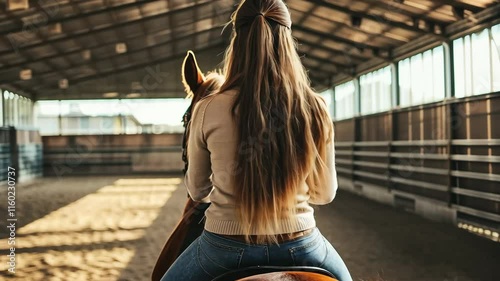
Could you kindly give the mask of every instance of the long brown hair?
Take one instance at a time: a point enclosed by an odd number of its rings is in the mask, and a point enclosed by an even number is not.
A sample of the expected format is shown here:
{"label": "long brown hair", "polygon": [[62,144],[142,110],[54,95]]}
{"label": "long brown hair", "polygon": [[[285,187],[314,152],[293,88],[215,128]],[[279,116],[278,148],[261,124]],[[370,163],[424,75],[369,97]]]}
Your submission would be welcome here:
{"label": "long brown hair", "polygon": [[259,234],[260,242],[276,242],[276,236],[269,234],[278,232],[280,220],[290,218],[295,212],[297,189],[304,180],[308,185],[310,194],[314,193],[329,171],[325,165],[327,143],[333,140],[333,127],[324,102],[312,89],[306,72],[300,60],[295,42],[291,33],[291,19],[287,8],[282,0],[246,0],[241,3],[232,17],[233,32],[231,42],[226,52],[224,71],[227,79],[220,90],[237,89],[239,93],[235,101],[232,112],[237,121],[239,132],[239,147],[236,161],[240,172],[235,178],[235,194],[238,213],[245,235]]}

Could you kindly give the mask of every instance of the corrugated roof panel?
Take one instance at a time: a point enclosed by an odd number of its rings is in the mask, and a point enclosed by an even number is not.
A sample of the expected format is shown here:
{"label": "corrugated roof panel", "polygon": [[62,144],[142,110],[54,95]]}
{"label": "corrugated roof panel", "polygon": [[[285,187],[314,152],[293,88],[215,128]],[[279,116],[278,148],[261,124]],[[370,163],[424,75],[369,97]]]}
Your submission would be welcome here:
{"label": "corrugated roof panel", "polygon": [[[52,13],[45,21],[40,21],[40,10],[37,6],[0,15],[0,36],[7,39],[0,42],[0,58],[1,74],[7,73],[9,82],[18,82],[24,88],[33,88],[42,99],[46,93],[63,93],[57,89],[58,80],[63,76],[69,80],[70,88],[64,91],[68,95],[90,95],[106,84],[139,79],[144,76],[145,65],[156,65],[158,60],[174,59],[181,61],[186,49],[203,50],[198,59],[209,58],[214,67],[223,59],[220,54],[228,44],[230,28],[221,36],[222,25],[227,22],[236,2],[232,0],[203,0],[193,1],[179,0],[159,1],[137,0],[98,0],[80,1],[58,0],[56,5],[49,5],[47,1],[38,3]],[[400,49],[403,45],[411,47],[411,42],[435,31],[435,40],[441,40],[440,31],[450,24],[459,21],[461,16],[467,18],[487,7],[500,4],[494,0],[407,0],[403,1],[383,0],[286,0],[293,19],[293,34],[298,40],[300,53],[306,55],[304,61],[313,80],[320,84],[328,84],[332,75],[345,71],[341,66],[356,64],[356,69],[371,58],[386,61],[391,49]],[[25,81],[18,80],[16,72],[31,65],[36,70],[33,79]],[[178,85],[178,76],[173,76],[155,92],[166,94],[168,85]],[[120,55],[115,52],[116,43],[124,43],[128,51]],[[131,86],[119,84],[105,87],[125,90]],[[172,73],[177,65],[169,63]],[[87,91],[85,87],[94,87],[92,91]]]}

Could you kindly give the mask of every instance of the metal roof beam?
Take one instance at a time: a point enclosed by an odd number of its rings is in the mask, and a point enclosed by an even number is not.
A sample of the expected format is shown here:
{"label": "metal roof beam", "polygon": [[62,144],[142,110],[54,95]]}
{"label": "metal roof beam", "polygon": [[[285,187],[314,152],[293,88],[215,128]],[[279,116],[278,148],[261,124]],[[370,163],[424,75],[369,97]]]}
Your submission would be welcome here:
{"label": "metal roof beam", "polygon": [[300,38],[300,36],[295,36],[297,39],[299,47],[300,45],[304,45],[314,49],[318,49],[327,52],[331,53],[332,55],[341,56],[345,57],[348,60],[353,60],[362,62],[367,60],[370,57],[361,56],[363,55],[352,54],[347,51],[338,50],[333,48],[322,45],[321,44],[320,42],[315,42],[304,38]]}
{"label": "metal roof beam", "polygon": [[[44,64],[48,67],[53,71],[57,73],[61,73],[60,72],[56,66],[51,62],[48,61]],[[5,15],[10,19],[17,19],[15,15],[14,16],[12,11],[5,11]],[[28,60],[32,60],[33,58],[31,54],[28,54],[21,50],[22,51],[19,51],[20,55],[21,55],[28,58]],[[16,78],[12,79],[13,81],[18,80],[20,80],[19,73],[20,69],[16,72],[10,73],[8,74],[15,75]],[[42,41],[46,39],[44,37],[41,33],[36,33],[37,38]],[[59,51],[57,47],[56,46],[52,46],[53,49],[57,52]],[[37,83],[39,83],[39,82],[36,77],[32,79]],[[21,89],[26,92],[28,90],[26,90],[22,88]],[[6,37],[2,39],[6,40]],[[68,60],[67,63],[71,63]],[[13,84],[16,85],[18,84]]]}
{"label": "metal roof beam", "polygon": [[[175,31],[173,29],[165,29],[152,33],[139,33],[135,35],[118,39],[115,41],[104,44],[97,44],[96,46],[88,48],[87,47],[83,47],[66,52],[61,52],[63,53],[39,57],[33,59],[18,63],[9,65],[10,64],[5,64],[2,67],[0,74],[2,73],[6,73],[13,70],[14,68],[23,67],[27,65],[35,63],[60,57],[61,56],[67,56],[79,53],[86,50],[90,50],[91,52],[98,49],[108,47],[114,47],[118,43],[125,41],[133,40],[142,37],[156,36],[159,34],[169,34]],[[200,21],[214,17],[211,15],[207,15],[200,18],[199,17],[199,21],[187,23],[174,28],[185,28],[186,26],[190,26]]]}
{"label": "metal roof beam", "polygon": [[466,3],[458,1],[448,0],[433,0],[434,2],[439,3],[443,5],[448,5],[457,8],[462,8],[464,9],[472,12],[475,13],[479,12],[484,9],[484,8],[473,5]]}
{"label": "metal roof beam", "polygon": [[[333,18],[328,18],[323,16],[315,15],[310,15],[312,16],[319,19],[326,20],[333,22],[343,27],[353,30],[354,32],[358,32],[366,35],[368,36],[373,35],[376,33],[371,33],[367,31],[362,29],[358,26],[349,25],[344,22],[336,20]],[[382,40],[392,41],[392,43],[396,42],[398,43],[402,42],[406,43],[406,41],[404,41],[390,37],[383,33],[377,33],[376,35],[382,38],[384,39]],[[291,10],[295,11],[300,12],[300,10],[289,8]]]}
{"label": "metal roof beam", "polygon": [[[126,53],[112,55],[105,58],[101,58],[93,59],[84,63],[77,65],[75,65],[69,68],[65,69],[65,71],[69,71],[83,67],[89,65],[95,65],[99,61],[104,59],[112,61],[113,59],[120,58],[124,58],[130,55],[144,51],[149,50],[153,48],[170,45],[177,40],[181,40],[186,38],[190,38],[192,36],[196,36],[203,33],[209,32],[215,29],[219,28],[219,26],[213,26],[206,29],[190,34],[185,35],[161,44],[154,45],[150,46],[143,46],[139,48],[127,51]],[[55,73],[59,73],[59,71],[48,71],[41,73],[33,73],[34,77],[41,77],[45,75],[51,75]],[[13,80],[13,77],[3,77],[0,79],[0,83],[8,82]],[[64,77],[70,81],[72,81],[70,77]],[[98,72],[98,69],[94,69]]]}
{"label": "metal roof beam", "polygon": [[[146,62],[132,65],[120,68],[102,72],[95,74],[89,75],[75,79],[69,81],[69,85],[76,85],[76,84],[95,79],[97,79],[113,75],[124,72],[131,71],[138,69],[171,61],[184,58],[186,54],[184,53],[174,54],[166,57],[162,57],[158,58],[153,62]],[[213,44],[197,49],[193,49],[194,52],[201,52],[223,46],[224,44],[220,42],[216,42],[218,43]]]}
{"label": "metal roof beam", "polygon": [[[107,25],[103,27],[98,27],[92,30],[91,33],[101,32],[104,31],[112,30],[137,23],[140,23],[144,21],[177,14],[191,9],[200,7],[214,2],[210,0],[206,0],[201,3],[195,4],[182,5],[182,7],[171,10],[167,10],[154,15],[141,18],[120,23]],[[22,50],[31,49],[49,44],[52,44],[74,39],[85,36],[89,34],[88,30],[83,30],[69,36],[60,37],[41,42],[31,44],[27,44],[21,45],[16,47],[16,50]],[[7,50],[5,51],[1,51],[0,55],[10,54],[13,50]]]}
{"label": "metal roof beam", "polygon": [[368,19],[373,21],[394,27],[421,34],[425,34],[429,33],[427,30],[421,29],[415,26],[409,25],[403,22],[395,21],[382,16],[373,15],[366,13],[354,11],[348,8],[337,5],[324,0],[310,0],[310,2],[320,6],[348,14],[355,17]]}
{"label": "metal roof beam", "polygon": [[309,55],[308,59],[311,59],[320,62],[320,66],[312,66],[306,61],[301,60],[305,68],[309,70],[315,72],[321,73],[325,73],[331,75],[342,73],[346,74],[351,75],[354,68],[344,67],[346,68],[336,66],[337,71],[325,70],[325,69],[321,67],[321,62],[323,62],[326,60],[316,57],[310,57]]}
{"label": "metal roof beam", "polygon": [[313,87],[317,86],[313,84],[318,84],[321,86],[331,87],[331,81],[333,76],[334,78],[334,75],[320,76],[316,75],[313,73],[309,73],[308,75],[313,85]]}
{"label": "metal roof beam", "polygon": [[384,59],[388,59],[388,57],[384,57],[380,55],[376,54],[381,52],[382,51],[388,52],[389,51],[381,47],[369,45],[364,43],[360,42],[353,41],[348,39],[336,36],[332,34],[297,25],[298,26],[293,26],[292,29],[294,29],[307,33],[309,33],[316,36],[321,38],[325,38],[354,47],[354,48],[363,49],[369,49],[373,52],[375,57],[383,58]]}
{"label": "metal roof beam", "polygon": [[[78,13],[73,15],[67,16],[62,15],[59,13],[60,16],[48,16],[45,21],[42,22],[44,26],[56,23],[63,23],[68,21],[81,19],[84,20],[88,17],[96,15],[103,14],[114,11],[133,7],[147,3],[152,2],[156,2],[160,0],[136,0],[136,1],[123,4],[115,5],[111,5],[107,4],[96,10],[91,10],[90,12]],[[7,30],[3,30],[0,34],[0,36],[4,36],[10,33],[20,32],[24,31],[25,25],[21,20],[16,24],[19,25]],[[78,6],[78,4],[69,2],[68,5],[71,6]]]}
{"label": "metal roof beam", "polygon": [[308,54],[304,54],[301,58],[311,59],[316,61],[323,65],[324,64],[330,64],[335,66],[339,71],[340,72],[347,70],[354,67],[356,65],[348,65],[336,62],[334,62],[329,58],[324,58],[310,54],[309,52]]}
{"label": "metal roof beam", "polygon": [[423,20],[428,23],[431,23],[438,26],[444,26],[448,23],[446,21],[438,20],[433,18],[428,15],[429,11],[421,8],[416,8],[418,7],[411,6],[412,9],[417,9],[422,12],[417,13],[411,12],[406,10],[400,7],[402,6],[411,7],[402,3],[404,1],[394,1],[388,0],[390,1],[370,0],[358,0],[364,3],[374,5],[374,6],[387,12],[393,13],[395,12],[401,15],[406,16],[410,18],[415,18]]}
{"label": "metal roof beam", "polygon": [[318,74],[325,74],[328,76],[332,76],[337,73],[325,70],[319,67],[315,67],[306,62],[303,62],[303,64],[308,73],[309,76],[318,77]]}

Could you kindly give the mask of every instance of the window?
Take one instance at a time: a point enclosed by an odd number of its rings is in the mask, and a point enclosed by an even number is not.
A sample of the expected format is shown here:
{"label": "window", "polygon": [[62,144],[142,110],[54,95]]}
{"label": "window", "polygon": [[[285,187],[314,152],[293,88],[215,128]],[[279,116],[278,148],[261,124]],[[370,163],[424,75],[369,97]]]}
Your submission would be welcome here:
{"label": "window", "polygon": [[5,106],[4,109],[5,110],[4,114],[5,118],[5,122],[4,126],[12,126],[13,124],[11,118],[12,120],[12,97],[13,99],[12,93],[8,91],[4,91],[3,95],[4,99]]}
{"label": "window", "polygon": [[[0,99],[0,126],[30,127],[34,126],[33,125],[31,117],[33,113],[33,107],[32,109],[33,102],[29,99],[6,90],[3,93],[3,99]],[[3,123],[2,120],[2,114],[3,116]]]}
{"label": "window", "polygon": [[4,103],[4,95],[2,90],[0,88],[0,96],[1,94],[0,99],[0,127],[3,127],[4,126],[3,121],[3,117],[4,111],[3,107]]}
{"label": "window", "polygon": [[381,69],[371,72],[360,77],[360,91],[361,113],[364,114],[370,114],[390,110],[392,103],[391,78],[392,80],[391,68],[388,66]]}
{"label": "window", "polygon": [[356,93],[354,81],[350,81],[343,84],[341,84],[335,87],[335,120],[347,119],[353,117],[355,113],[355,91]]}
{"label": "window", "polygon": [[456,39],[453,43],[454,53],[453,51],[455,80],[455,97],[463,97],[500,91],[500,61],[499,57],[500,49],[500,24],[493,27],[485,29],[479,32]]}
{"label": "window", "polygon": [[73,135],[84,135],[117,134],[128,133],[132,134],[144,132],[153,132],[150,128],[154,128],[155,133],[179,133],[184,131],[182,124],[182,116],[190,103],[190,99],[171,99],[139,99],[121,100],[117,99],[97,100],[74,100],[52,101],[40,101],[36,103],[37,111],[37,122],[41,135],[48,135],[66,134]]}
{"label": "window", "polygon": [[403,60],[399,62],[399,75],[400,103],[402,107],[434,102],[444,99],[445,95],[445,89],[444,50],[443,45]]}
{"label": "window", "polygon": [[83,130],[88,130],[90,128],[89,121],[89,117],[87,116],[85,116],[80,118],[80,128]]}
{"label": "window", "polygon": [[334,115],[333,100],[333,89],[328,89],[319,94],[325,99],[327,105],[328,111],[331,117],[335,116]]}
{"label": "window", "polygon": [[500,91],[500,24],[491,28],[491,38],[490,42],[491,48],[492,75],[492,82],[493,86],[492,91],[495,92]]}

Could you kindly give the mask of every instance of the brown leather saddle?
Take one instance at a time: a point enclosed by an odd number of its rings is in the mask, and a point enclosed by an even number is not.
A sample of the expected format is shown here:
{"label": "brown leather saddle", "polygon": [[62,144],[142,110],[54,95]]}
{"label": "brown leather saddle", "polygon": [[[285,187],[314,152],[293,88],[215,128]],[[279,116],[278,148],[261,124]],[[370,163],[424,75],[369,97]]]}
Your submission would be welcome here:
{"label": "brown leather saddle", "polygon": [[253,266],[255,267],[242,268],[228,272],[211,280],[214,281],[338,281],[333,274],[326,270],[318,267],[302,266]]}

